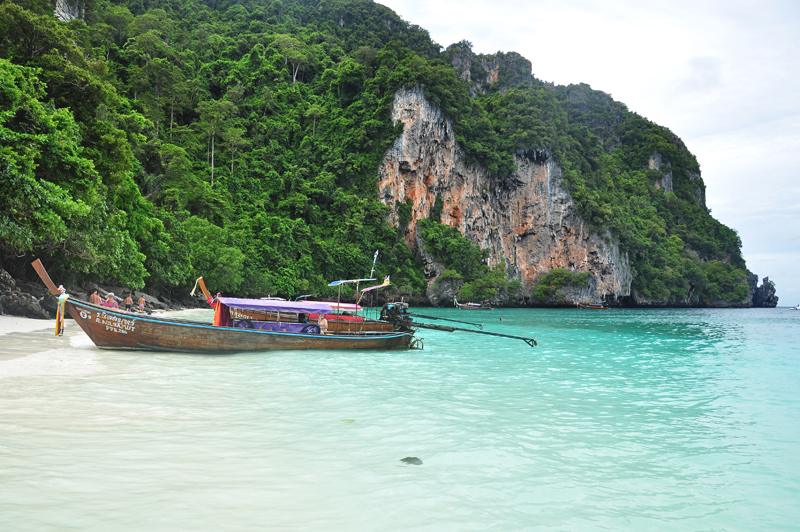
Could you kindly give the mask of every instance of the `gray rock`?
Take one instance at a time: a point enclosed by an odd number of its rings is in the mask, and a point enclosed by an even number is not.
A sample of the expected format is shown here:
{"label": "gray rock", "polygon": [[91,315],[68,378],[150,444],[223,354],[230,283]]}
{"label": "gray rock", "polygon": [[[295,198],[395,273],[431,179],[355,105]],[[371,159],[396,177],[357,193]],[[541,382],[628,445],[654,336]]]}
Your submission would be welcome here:
{"label": "gray rock", "polygon": [[42,305],[43,302],[47,306],[53,306],[53,314],[54,316],[55,306],[50,304],[51,302],[44,297],[38,298],[31,294],[21,290],[10,274],[3,269],[0,269],[0,313],[17,316],[41,319],[51,319],[51,314]]}
{"label": "gray rock", "polygon": [[422,465],[423,463],[419,458],[415,457],[407,457],[400,460],[400,461],[410,465]]}
{"label": "gray rock", "polygon": [[437,278],[436,280],[429,284],[426,293],[428,299],[431,304],[435,306],[452,306],[454,298],[456,298],[463,284],[463,279],[456,279],[452,278],[442,279]]}
{"label": "gray rock", "polygon": [[16,283],[9,273],[3,269],[0,269],[0,293],[8,292],[16,290]]}
{"label": "gray rock", "polygon": [[66,22],[75,19],[83,19],[85,11],[85,2],[82,0],[55,0],[54,13],[59,20]]}
{"label": "gray rock", "polygon": [[44,309],[36,298],[29,294],[18,291],[13,292],[6,292],[0,295],[0,306],[4,314],[40,319],[51,319],[51,315]]}
{"label": "gray rock", "polygon": [[779,299],[776,294],[776,290],[774,282],[770,281],[768,277],[762,279],[762,284],[760,287],[756,288],[753,294],[753,307],[772,308],[776,307]]}

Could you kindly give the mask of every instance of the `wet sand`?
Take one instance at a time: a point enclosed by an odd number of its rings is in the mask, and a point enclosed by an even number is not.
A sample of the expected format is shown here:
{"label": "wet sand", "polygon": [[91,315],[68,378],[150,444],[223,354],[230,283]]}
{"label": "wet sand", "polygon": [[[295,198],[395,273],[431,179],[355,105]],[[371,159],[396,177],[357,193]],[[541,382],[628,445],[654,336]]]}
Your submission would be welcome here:
{"label": "wet sand", "polygon": [[[55,319],[45,320],[11,316],[0,316],[0,362],[22,357],[54,349],[70,347],[72,337],[83,336],[90,345],[92,343],[74,320],[68,318],[65,322],[65,329],[63,337],[55,337]],[[206,310],[189,309],[191,310],[158,312],[157,315],[197,319],[204,321],[210,321],[211,312]]]}
{"label": "wet sand", "polygon": [[0,316],[0,361],[6,361],[57,348],[70,346],[70,337],[85,334],[73,320],[66,320],[64,337],[55,337],[55,320],[42,320],[9,316]]}
{"label": "wet sand", "polygon": [[55,329],[55,320],[50,320],[34,319],[21,317],[0,315],[0,336],[13,333],[17,333],[30,332],[45,329]]}

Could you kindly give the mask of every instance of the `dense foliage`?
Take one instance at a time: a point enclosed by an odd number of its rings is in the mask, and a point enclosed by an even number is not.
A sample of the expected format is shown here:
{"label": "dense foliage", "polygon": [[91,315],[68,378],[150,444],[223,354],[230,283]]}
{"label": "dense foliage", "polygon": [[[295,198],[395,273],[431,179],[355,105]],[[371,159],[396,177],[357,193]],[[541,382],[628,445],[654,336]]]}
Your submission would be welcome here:
{"label": "dense foliage", "polygon": [[514,298],[522,286],[519,280],[509,280],[507,275],[505,262],[501,261],[487,273],[471,281],[463,284],[458,296],[463,301],[477,301],[487,299],[502,293],[509,298]]}
{"label": "dense foliage", "polygon": [[589,272],[571,272],[567,270],[559,268],[554,268],[540,278],[533,292],[534,299],[541,303],[552,302],[560,304],[564,302],[564,294],[558,290],[568,286],[579,288],[588,285],[589,279]]}
{"label": "dense foliage", "polygon": [[486,263],[488,252],[475,246],[456,229],[430,218],[417,220],[417,229],[421,235],[426,248],[436,260],[444,264],[447,269],[457,272],[462,279],[469,282],[488,272],[489,268]]}
{"label": "dense foliage", "polygon": [[[633,287],[641,296],[666,302],[742,301],[747,295],[746,278],[748,273],[741,252],[741,242],[736,232],[714,219],[705,205],[705,191],[696,159],[673,133],[631,112],[605,94],[580,85],[556,88],[555,96],[563,105],[573,141],[570,151],[562,155],[565,181],[588,222],[598,228],[607,228],[619,239],[623,250],[629,253],[633,274]],[[663,184],[670,177],[673,191],[668,193],[655,183]],[[651,168],[650,159],[657,154],[661,159],[660,168]]]}
{"label": "dense foliage", "polygon": [[[457,138],[472,163],[487,166],[501,182],[513,173],[515,154],[552,153],[563,169],[565,181],[590,224],[619,238],[635,269],[634,286],[644,296],[666,300],[743,298],[739,282],[746,272],[735,233],[712,218],[704,207],[698,164],[676,137],[586,86],[552,88],[522,71],[531,64],[516,54],[500,54],[508,67],[497,83],[475,96],[450,65],[454,54],[470,52],[466,41],[443,52],[424,31],[370,0],[221,1],[217,0],[95,0],[85,3],[84,20],[57,21],[50,0],[5,0],[0,7],[0,246],[6,264],[45,256],[60,279],[85,273],[137,286],[177,287],[203,274],[213,289],[248,294],[327,293],[327,281],[368,273],[374,249],[381,252],[375,276],[387,276],[406,293],[425,291],[421,264],[404,242],[403,231],[411,216],[410,205],[399,204],[400,229],[385,223],[389,208],[378,200],[377,170],[384,152],[401,130],[390,121],[389,110],[398,88],[419,86],[453,123]],[[484,253],[438,221],[419,221],[429,247],[481,295],[508,281],[504,272],[487,270]],[[675,192],[667,195],[653,184],[670,170]],[[656,151],[663,156],[662,170],[647,170],[649,156]]]}

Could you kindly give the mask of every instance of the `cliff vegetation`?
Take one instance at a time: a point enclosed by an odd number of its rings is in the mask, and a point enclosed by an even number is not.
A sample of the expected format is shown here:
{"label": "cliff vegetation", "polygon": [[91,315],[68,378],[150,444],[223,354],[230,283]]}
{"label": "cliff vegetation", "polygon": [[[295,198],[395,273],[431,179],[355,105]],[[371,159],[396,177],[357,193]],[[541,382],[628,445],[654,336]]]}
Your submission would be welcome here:
{"label": "cliff vegetation", "polygon": [[[631,261],[634,290],[645,299],[665,303],[744,302],[750,293],[738,235],[709,215],[698,162],[675,135],[587,86],[554,87],[533,77],[530,62],[515,53],[475,56],[466,41],[442,50],[425,31],[369,0],[92,0],[83,4],[82,17],[61,22],[49,0],[6,0],[0,4],[0,249],[3,267],[22,277],[32,256],[45,258],[58,279],[113,279],[135,288],[146,285],[169,290],[188,285],[201,274],[213,289],[245,295],[328,293],[327,281],[369,272],[374,249],[381,252],[375,276],[390,275],[403,294],[424,294],[427,286],[422,263],[402,238],[411,213],[401,204],[399,227],[387,223],[389,208],[378,199],[377,169],[387,148],[403,129],[389,118],[393,97],[400,88],[419,87],[453,124],[456,139],[471,163],[485,167],[501,185],[515,170],[515,153],[553,156],[579,209],[591,227],[618,240]],[[464,300],[516,289],[502,266],[488,269],[484,252],[436,219],[420,221],[427,247],[461,280]],[[545,301],[552,287],[585,282],[579,275],[550,272],[536,293]]]}

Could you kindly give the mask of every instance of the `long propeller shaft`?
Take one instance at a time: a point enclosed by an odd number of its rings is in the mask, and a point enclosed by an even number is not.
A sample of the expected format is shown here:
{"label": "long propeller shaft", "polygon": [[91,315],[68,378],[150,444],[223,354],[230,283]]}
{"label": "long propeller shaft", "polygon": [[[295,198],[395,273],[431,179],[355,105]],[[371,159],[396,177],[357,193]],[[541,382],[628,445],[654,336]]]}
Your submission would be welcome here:
{"label": "long propeller shaft", "polygon": [[426,319],[440,320],[459,323],[471,325],[480,328],[482,331],[483,327],[483,324],[479,324],[471,322],[454,319],[430,316],[413,313],[414,314],[409,313],[409,315]]}
{"label": "long propeller shaft", "polygon": [[531,347],[535,347],[537,344],[536,340],[532,338],[504,334],[485,331],[477,331],[470,329],[455,327],[444,326],[414,322],[412,326],[422,328],[445,331],[447,332],[460,331],[477,334],[481,334],[516,339],[521,340],[527,343]]}

